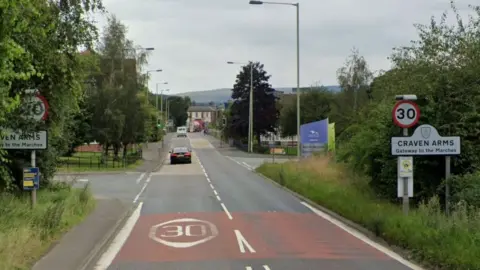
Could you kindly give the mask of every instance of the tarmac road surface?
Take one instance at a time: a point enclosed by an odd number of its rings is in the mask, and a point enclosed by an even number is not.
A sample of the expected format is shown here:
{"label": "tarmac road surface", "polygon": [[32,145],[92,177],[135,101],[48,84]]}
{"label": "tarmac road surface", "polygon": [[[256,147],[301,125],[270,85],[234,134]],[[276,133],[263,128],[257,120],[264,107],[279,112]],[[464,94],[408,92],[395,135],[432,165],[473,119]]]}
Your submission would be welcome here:
{"label": "tarmac road surface", "polygon": [[203,135],[193,133],[187,138],[172,138],[172,146],[191,146],[194,152],[192,164],[169,165],[168,158],[161,169],[148,175],[137,202],[138,207],[98,262],[95,269],[100,270],[106,269],[165,270],[177,269],[220,270],[366,270],[396,270],[421,269],[352,230],[325,214],[317,210],[259,176],[250,170],[218,152]]}

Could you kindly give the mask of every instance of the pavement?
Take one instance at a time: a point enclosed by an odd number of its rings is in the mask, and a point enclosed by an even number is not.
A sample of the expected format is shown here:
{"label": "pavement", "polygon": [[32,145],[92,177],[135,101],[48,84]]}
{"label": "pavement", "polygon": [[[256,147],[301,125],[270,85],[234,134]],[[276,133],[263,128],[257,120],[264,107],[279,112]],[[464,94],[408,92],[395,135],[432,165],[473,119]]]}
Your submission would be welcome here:
{"label": "pavement", "polygon": [[[147,172],[137,185],[141,188],[133,199],[134,210],[116,231],[116,235],[100,253],[94,267],[82,269],[108,270],[123,269],[148,270],[194,269],[199,270],[261,270],[331,270],[388,270],[422,269],[325,213],[319,210],[252,171],[262,157],[250,156],[231,149],[220,149],[214,138],[191,132],[188,138],[171,138],[171,146],[190,146],[193,150],[192,164],[170,165],[167,158],[159,169]],[[121,183],[117,193],[128,196]],[[50,269],[73,269],[75,268],[54,267]],[[110,180],[112,187],[118,180]],[[251,167],[243,166],[243,161]]]}
{"label": "pavement", "polygon": [[163,164],[170,148],[171,133],[166,138],[164,143],[150,143],[143,150],[143,164],[133,171],[121,172],[66,173],[58,174],[54,177],[54,181],[70,182],[75,188],[81,188],[88,184],[97,200],[97,206],[90,216],[82,223],[74,228],[66,234],[50,249],[48,253],[33,266],[32,270],[48,270],[57,269],[80,270],[92,269],[101,254],[100,250],[107,246],[124,222],[131,214],[141,194],[145,189],[145,184],[150,173]]}

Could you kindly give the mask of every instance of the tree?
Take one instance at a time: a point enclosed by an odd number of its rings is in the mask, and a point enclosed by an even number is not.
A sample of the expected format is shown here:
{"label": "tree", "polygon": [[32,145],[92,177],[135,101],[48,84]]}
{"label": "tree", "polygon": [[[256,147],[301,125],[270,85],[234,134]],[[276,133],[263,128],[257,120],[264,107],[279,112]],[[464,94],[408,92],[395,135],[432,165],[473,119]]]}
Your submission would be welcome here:
{"label": "tree", "polygon": [[255,63],[251,62],[247,65],[242,67],[242,71],[237,75],[236,80],[232,90],[232,98],[234,102],[231,107],[231,111],[232,117],[228,127],[230,134],[235,134],[237,138],[244,138],[248,136],[249,109],[250,95],[250,71],[253,66],[253,109],[254,115],[253,130],[260,145],[260,136],[269,132],[275,132],[276,125],[279,117],[279,112],[276,106],[277,97],[274,90],[268,82],[270,77],[264,69],[264,65],[257,62]]}
{"label": "tree", "polygon": [[[301,106],[300,123],[303,124],[322,120],[329,117],[330,112],[334,95],[326,87],[319,87],[317,88],[311,88],[301,89],[302,92],[300,100]],[[280,124],[282,136],[293,136],[297,135],[297,106],[296,95],[291,95],[292,98],[288,99],[284,104],[280,114]]]}
{"label": "tree", "polygon": [[169,115],[170,119],[172,119],[176,127],[177,126],[181,126],[186,125],[186,123],[188,116],[187,111],[191,104],[190,99],[189,97],[184,97],[170,96],[168,97],[169,105]]}
{"label": "tree", "polygon": [[[44,0],[32,1],[18,0],[20,1],[0,1],[1,10],[5,11],[5,3],[8,11],[2,13],[2,17],[0,41],[0,56],[2,60],[0,65],[1,89],[0,121],[5,120],[4,126],[27,131],[40,130],[49,130],[49,146],[47,150],[37,152],[37,164],[42,172],[43,183],[48,184],[48,180],[55,172],[57,155],[66,151],[72,138],[69,129],[72,117],[78,110],[78,104],[84,87],[83,82],[85,75],[83,64],[78,53],[78,48],[91,46],[96,37],[96,27],[88,20],[86,15],[93,11],[104,10],[100,1],[94,0],[72,1],[48,1]],[[17,117],[20,112],[18,106],[18,100],[24,93],[24,89],[35,88],[48,100],[50,107],[49,117],[45,123],[37,123]],[[7,151],[4,156],[8,159],[8,175],[1,175],[2,182],[0,188],[10,185],[12,179],[17,179],[16,184],[21,187],[20,181],[23,168],[30,158],[30,153],[26,151]]]}

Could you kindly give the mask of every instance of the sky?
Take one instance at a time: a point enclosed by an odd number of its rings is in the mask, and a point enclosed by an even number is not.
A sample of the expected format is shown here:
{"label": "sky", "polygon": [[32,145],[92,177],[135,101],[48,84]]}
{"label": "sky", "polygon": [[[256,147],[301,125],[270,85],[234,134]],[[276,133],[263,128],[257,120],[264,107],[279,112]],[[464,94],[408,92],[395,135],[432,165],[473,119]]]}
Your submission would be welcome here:
{"label": "sky", "polygon": [[[156,48],[150,54],[148,66],[144,70],[162,69],[163,72],[151,73],[149,84],[150,91],[154,92],[158,83],[168,82],[168,85],[159,85],[159,89],[169,88],[169,94],[232,87],[235,81],[236,74],[240,71],[241,65],[227,65],[227,61],[245,62],[258,61],[264,64],[264,69],[271,75],[270,82],[274,87],[296,87],[296,11],[294,6],[282,5],[249,5],[247,0],[103,0],[108,12],[117,16],[128,28],[128,36],[136,45]],[[449,10],[449,0],[300,0],[300,86],[309,86],[313,84],[337,85],[336,72],[343,65],[354,47],[364,56],[371,70],[387,70],[391,67],[388,58],[394,47],[408,45],[411,40],[418,39],[413,23],[428,24],[431,16],[440,16],[445,10]],[[462,15],[468,14],[468,4],[479,0],[456,0],[456,4]],[[94,17],[101,30],[106,22],[106,17],[98,14]]]}

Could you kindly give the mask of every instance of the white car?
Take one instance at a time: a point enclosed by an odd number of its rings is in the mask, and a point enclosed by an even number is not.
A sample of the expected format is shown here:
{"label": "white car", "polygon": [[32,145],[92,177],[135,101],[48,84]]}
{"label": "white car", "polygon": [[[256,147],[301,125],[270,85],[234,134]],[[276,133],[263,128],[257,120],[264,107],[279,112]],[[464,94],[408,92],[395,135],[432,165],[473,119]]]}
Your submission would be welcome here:
{"label": "white car", "polygon": [[177,137],[187,137],[187,128],[184,126],[180,127],[178,127],[176,133],[177,133]]}

